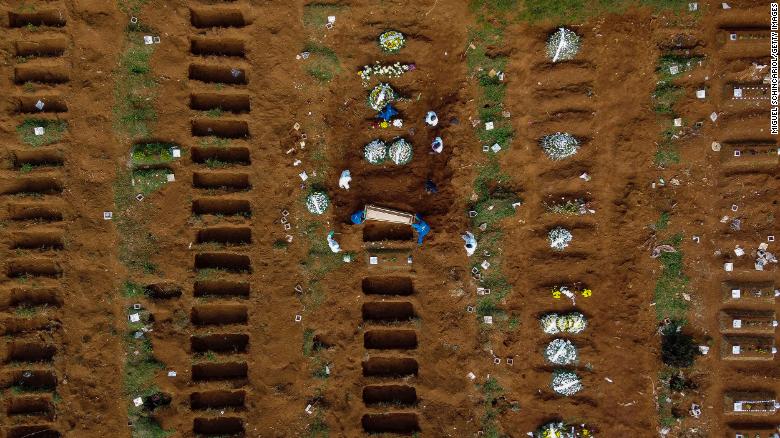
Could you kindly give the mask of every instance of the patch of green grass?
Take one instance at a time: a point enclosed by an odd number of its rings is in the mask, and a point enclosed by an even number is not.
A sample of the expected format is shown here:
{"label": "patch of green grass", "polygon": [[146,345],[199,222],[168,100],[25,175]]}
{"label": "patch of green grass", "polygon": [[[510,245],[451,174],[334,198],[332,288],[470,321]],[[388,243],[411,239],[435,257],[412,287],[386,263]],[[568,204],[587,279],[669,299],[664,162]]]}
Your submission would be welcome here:
{"label": "patch of green grass", "polygon": [[674,105],[684,93],[683,89],[669,81],[659,81],[652,95],[654,106],[654,111],[659,114],[668,115],[674,115]]}
{"label": "patch of green grass", "polygon": [[329,438],[329,429],[324,419],[324,416],[320,410],[307,428],[307,438]]}
{"label": "patch of green grass", "polygon": [[680,249],[680,245],[682,241],[682,234],[677,234],[664,243],[672,245],[676,248],[676,252],[663,252],[658,259],[661,263],[662,267],[662,272],[656,284],[654,294],[655,307],[658,320],[662,320],[666,318],[683,321],[688,308],[687,301],[682,297],[682,293],[686,290],[689,280],[687,276],[683,273],[683,254]]}
{"label": "patch of green grass", "polygon": [[36,167],[29,163],[25,163],[19,168],[19,172],[22,173],[28,173],[35,169],[34,168]]}
{"label": "patch of green grass", "polygon": [[498,438],[502,436],[497,418],[501,410],[495,406],[498,398],[504,394],[504,390],[494,377],[489,377],[484,384],[477,385],[483,396],[483,402],[484,412],[481,418],[480,424],[485,436]]}
{"label": "patch of green grass", "polygon": [[215,136],[206,136],[198,138],[198,145],[202,147],[227,147],[229,144],[229,139]]}
{"label": "patch of green grass", "polygon": [[327,17],[333,15],[337,15],[341,12],[346,9],[346,6],[337,4],[311,3],[304,6],[303,15],[303,24],[308,27],[324,27],[327,22]]}
{"label": "patch of green grass", "polygon": [[665,230],[668,226],[671,218],[669,212],[663,211],[660,215],[658,221],[655,223],[654,228],[657,231]]}
{"label": "patch of green grass", "polygon": [[27,305],[20,305],[14,309],[14,314],[20,317],[26,318],[30,318],[36,315],[41,310],[39,306]]}
{"label": "patch of green grass", "polygon": [[[583,21],[588,18],[608,13],[622,12],[630,7],[644,6],[653,8],[658,11],[668,10],[675,11],[681,11],[686,10],[688,0],[520,0],[519,17],[522,21],[535,22],[553,21],[557,24],[569,24]],[[483,2],[510,3],[510,0],[474,0]]]}
{"label": "patch of green grass", "polygon": [[114,220],[117,230],[120,235],[119,255],[120,261],[132,271],[149,273],[155,272],[157,268],[151,261],[152,256],[157,253],[156,238],[148,231],[147,226],[150,217],[154,210],[153,206],[147,203],[138,202],[135,198],[137,189],[131,184],[131,173],[125,169],[120,169],[117,173],[114,189]]}
{"label": "patch of green grass", "polygon": [[140,12],[142,6],[150,0],[117,0],[119,8],[122,12],[136,14]]}
{"label": "patch of green grass", "polygon": [[660,168],[664,168],[672,164],[678,164],[680,161],[680,156],[678,148],[675,142],[670,139],[663,139],[658,145],[654,158],[654,164]]}
{"label": "patch of green grass", "polygon": [[148,136],[150,132],[149,124],[157,120],[157,114],[154,108],[156,82],[152,76],[150,62],[154,49],[154,45],[145,45],[141,42],[142,34],[138,32],[129,32],[128,37],[128,46],[120,58],[120,67],[116,73],[115,90],[115,104],[114,109],[116,129],[125,136],[130,138]]}
{"label": "patch of green grass", "polygon": [[173,159],[171,149],[178,145],[167,143],[153,142],[155,143],[144,143],[134,145],[131,152],[131,161],[134,166],[140,165],[159,164],[171,162]]}
{"label": "patch of green grass", "polygon": [[309,357],[312,355],[314,343],[314,339],[315,333],[313,329],[308,329],[308,328],[304,330],[303,337],[303,342],[302,351],[304,356]]}
{"label": "patch of green grass", "polygon": [[[34,119],[25,119],[16,129],[18,135],[21,141],[31,146],[36,147],[52,144],[60,141],[68,125],[66,121],[62,120]],[[45,131],[43,135],[35,135],[34,130],[37,127],[43,127]]]}
{"label": "patch of green grass", "polygon": [[127,298],[131,298],[140,297],[145,295],[145,288],[139,284],[133,282],[128,280],[123,283],[122,290],[122,295]]}
{"label": "patch of green grass", "polygon": [[158,190],[167,184],[167,176],[171,171],[167,169],[142,169],[133,171],[132,175],[135,191],[144,195],[148,195]]}
{"label": "patch of green grass", "polygon": [[218,118],[224,115],[224,110],[221,108],[213,108],[205,112],[206,117],[211,118]]}
{"label": "patch of green grass", "polygon": [[324,45],[313,42],[308,42],[302,51],[307,51],[311,54],[305,62],[305,68],[307,73],[322,83],[331,81],[335,76],[341,72],[341,67],[339,59],[335,51]]}

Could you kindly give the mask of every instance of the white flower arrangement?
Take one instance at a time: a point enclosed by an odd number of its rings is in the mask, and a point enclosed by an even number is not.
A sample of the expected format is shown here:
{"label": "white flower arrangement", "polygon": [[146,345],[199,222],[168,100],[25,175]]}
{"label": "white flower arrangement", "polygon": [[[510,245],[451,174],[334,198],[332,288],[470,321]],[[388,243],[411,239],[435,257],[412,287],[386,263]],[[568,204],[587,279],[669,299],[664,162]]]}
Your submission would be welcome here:
{"label": "white flower arrangement", "polygon": [[368,86],[371,76],[380,76],[394,78],[401,77],[404,73],[415,70],[415,64],[402,64],[399,62],[392,64],[383,65],[377,60],[374,65],[365,65],[358,73],[362,80],[363,86]]}
{"label": "white flower arrangement", "polygon": [[561,160],[567,158],[576,154],[580,146],[580,142],[572,134],[558,132],[557,133],[545,136],[540,141],[540,146],[548,157],[553,160]]}
{"label": "white flower arrangement", "polygon": [[397,31],[391,30],[383,33],[379,36],[378,41],[380,47],[384,52],[389,53],[396,53],[404,47],[405,43],[405,38],[402,33]]}
{"label": "white flower arrangement", "polygon": [[563,370],[555,370],[553,372],[551,384],[552,389],[557,393],[564,396],[570,396],[579,392],[583,387],[580,377],[574,372]]}
{"label": "white flower arrangement", "polygon": [[364,155],[367,161],[372,164],[377,165],[381,164],[386,160],[387,156],[387,148],[386,144],[382,141],[377,139],[372,141],[364,146]]}
{"label": "white flower arrangement", "polygon": [[381,83],[373,88],[368,97],[368,103],[370,107],[376,111],[380,111],[389,103],[395,100],[395,92],[389,84]]}
{"label": "white flower arrangement", "polygon": [[557,365],[570,365],[577,362],[577,350],[575,346],[571,341],[564,339],[555,339],[549,343],[544,352],[545,358],[550,362]]}
{"label": "white flower arrangement", "polygon": [[558,227],[551,229],[548,235],[548,240],[551,248],[556,251],[563,251],[567,247],[568,247],[573,238],[572,233],[568,230],[562,227]]}
{"label": "white flower arrangement", "polygon": [[320,215],[324,213],[327,209],[329,205],[329,199],[326,193],[322,192],[313,192],[307,197],[306,202],[306,206],[309,212],[316,215]]}
{"label": "white flower arrangement", "polygon": [[557,313],[549,313],[544,315],[540,319],[540,321],[543,331],[548,334],[556,334],[560,332],[558,328],[557,321],[560,317]]}
{"label": "white flower arrangement", "polygon": [[574,31],[564,28],[560,28],[548,38],[547,47],[546,47],[548,57],[554,62],[569,60],[573,59],[579,50],[580,46],[580,37]]}
{"label": "white flower arrangement", "polygon": [[388,155],[393,162],[397,165],[404,165],[408,163],[412,160],[413,152],[413,148],[411,144],[402,138],[399,138],[392,143],[388,148]]}

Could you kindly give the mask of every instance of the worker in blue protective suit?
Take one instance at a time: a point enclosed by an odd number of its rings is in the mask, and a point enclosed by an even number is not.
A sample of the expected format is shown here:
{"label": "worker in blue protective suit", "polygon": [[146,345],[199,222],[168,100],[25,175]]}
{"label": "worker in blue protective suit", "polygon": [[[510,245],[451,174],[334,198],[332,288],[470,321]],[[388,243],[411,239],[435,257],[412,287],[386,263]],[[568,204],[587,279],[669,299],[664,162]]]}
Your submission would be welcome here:
{"label": "worker in blue protective suit", "polygon": [[424,221],[422,219],[419,214],[415,214],[416,222],[411,225],[413,229],[418,232],[418,245],[422,245],[424,238],[430,231],[430,226]]}
{"label": "worker in blue protective suit", "polygon": [[363,223],[365,220],[365,211],[361,209],[361,210],[358,211],[352,214],[351,219],[352,223],[357,225]]}

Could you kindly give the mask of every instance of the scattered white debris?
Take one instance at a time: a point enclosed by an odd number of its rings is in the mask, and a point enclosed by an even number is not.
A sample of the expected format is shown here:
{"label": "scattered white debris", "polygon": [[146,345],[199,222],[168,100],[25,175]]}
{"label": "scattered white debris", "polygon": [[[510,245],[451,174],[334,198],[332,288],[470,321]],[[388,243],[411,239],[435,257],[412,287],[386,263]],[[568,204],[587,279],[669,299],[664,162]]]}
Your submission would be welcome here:
{"label": "scattered white debris", "polygon": [[140,314],[138,313],[134,313],[129,315],[129,321],[133,323],[139,322],[140,320]]}
{"label": "scattered white debris", "polygon": [[143,38],[144,44],[149,45],[153,44],[154,42],[153,37],[150,35],[144,35]]}
{"label": "scattered white debris", "polygon": [[717,120],[718,116],[719,115],[715,112],[713,112],[710,114],[710,118],[712,122],[715,122]]}
{"label": "scattered white debris", "polygon": [[699,349],[700,353],[703,355],[707,355],[709,351],[710,347],[709,346],[701,345],[700,344]]}
{"label": "scattered white debris", "polygon": [[35,107],[39,110],[43,110],[45,105],[41,100],[38,100],[35,105]]}
{"label": "scattered white debris", "polygon": [[169,370],[167,374],[168,376],[169,377],[175,377],[177,376],[177,372],[172,370],[170,372]]}
{"label": "scattered white debris", "polygon": [[139,407],[143,404],[143,400],[142,397],[138,397],[133,399],[133,403],[135,407]]}
{"label": "scattered white debris", "polygon": [[492,122],[486,122],[485,125],[485,130],[489,131],[494,129],[494,122],[490,121]]}
{"label": "scattered white debris", "polygon": [[476,379],[476,375],[472,372],[469,372],[467,375],[467,376],[470,380],[474,380]]}
{"label": "scattered white debris", "polygon": [[682,125],[682,118],[675,118],[673,122],[675,127],[681,127]]}
{"label": "scattered white debris", "polygon": [[111,220],[113,216],[113,213],[110,211],[104,211],[103,214],[103,219],[106,220]]}
{"label": "scattered white debris", "polygon": [[488,315],[487,315],[483,317],[483,322],[486,324],[493,324],[493,317]]}
{"label": "scattered white debris", "polygon": [[34,127],[33,131],[35,136],[41,136],[45,134],[45,128],[43,127]]}

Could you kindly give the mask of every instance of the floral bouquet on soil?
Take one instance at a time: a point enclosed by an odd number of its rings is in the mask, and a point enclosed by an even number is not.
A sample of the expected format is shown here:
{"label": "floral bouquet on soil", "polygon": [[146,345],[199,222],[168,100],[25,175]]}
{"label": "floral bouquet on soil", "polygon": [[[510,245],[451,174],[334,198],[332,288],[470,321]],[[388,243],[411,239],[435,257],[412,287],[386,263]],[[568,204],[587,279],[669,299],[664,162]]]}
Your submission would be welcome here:
{"label": "floral bouquet on soil", "polygon": [[560,200],[552,202],[544,202],[543,206],[548,213],[565,215],[570,216],[575,216],[595,213],[595,210],[590,209],[590,203],[583,198],[573,198],[561,197]]}
{"label": "floral bouquet on soil", "polygon": [[376,139],[365,145],[364,150],[364,156],[370,164],[379,165],[385,161],[387,157],[387,146],[383,141]]}
{"label": "floral bouquet on soil", "polygon": [[568,247],[573,238],[573,237],[570,231],[562,227],[556,227],[551,230],[548,234],[548,238],[549,244],[552,249],[556,251],[563,251],[567,247]]}
{"label": "floral bouquet on soil", "polygon": [[368,86],[371,76],[380,76],[394,78],[402,76],[406,72],[414,71],[416,68],[416,64],[402,64],[399,62],[392,64],[382,65],[378,60],[372,65],[365,65],[358,73],[362,80],[363,86]]}
{"label": "floral bouquet on soil", "polygon": [[580,146],[580,142],[571,134],[558,132],[554,134],[548,135],[540,139],[540,146],[548,157],[553,160],[561,160],[567,158],[576,154]]}
{"label": "floral bouquet on soil", "polygon": [[552,376],[551,387],[555,393],[565,396],[571,396],[579,392],[583,387],[580,377],[576,373],[566,370],[554,370]]}
{"label": "floral bouquet on soil", "polygon": [[571,313],[561,315],[556,313],[550,313],[543,315],[540,319],[540,323],[544,332],[547,334],[554,334],[563,333],[578,334],[585,330],[587,326],[587,319],[582,313],[576,312],[569,312]]}
{"label": "floral bouquet on soil", "polygon": [[306,206],[309,212],[316,215],[320,215],[324,213],[329,206],[329,199],[326,193],[320,191],[316,191],[309,194],[306,200]]}
{"label": "floral bouquet on soil", "polygon": [[533,438],[595,438],[594,430],[588,428],[585,424],[575,425],[570,425],[562,421],[554,421],[546,424],[541,427],[534,432]]}
{"label": "floral bouquet on soil", "polygon": [[578,356],[576,347],[571,341],[564,339],[555,339],[549,343],[544,352],[545,358],[551,363],[558,365],[571,365],[576,363]]}
{"label": "floral bouquet on soil", "polygon": [[573,59],[579,50],[580,48],[580,38],[574,31],[564,28],[560,28],[548,38],[546,50],[548,57],[554,62],[569,60]]}
{"label": "floral bouquet on soil", "polygon": [[393,162],[397,165],[404,165],[410,162],[413,156],[413,146],[403,138],[399,138],[392,143],[388,148],[388,155]]}
{"label": "floral bouquet on soil", "polygon": [[387,53],[396,53],[400,51],[405,45],[405,36],[400,32],[391,30],[383,33],[379,35],[378,42],[379,45],[382,50]]}
{"label": "floral bouquet on soil", "polygon": [[373,88],[369,94],[368,99],[368,105],[377,112],[381,111],[386,105],[392,102],[396,99],[396,93],[389,84],[381,83]]}

